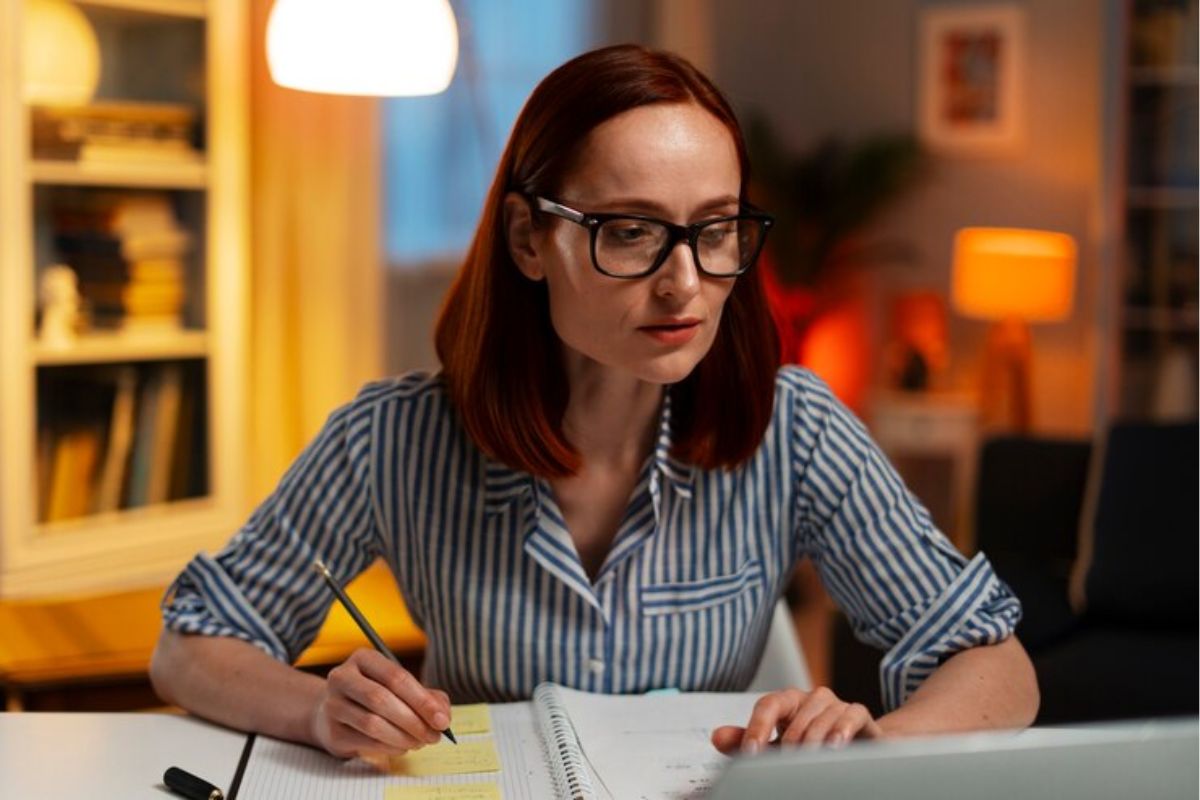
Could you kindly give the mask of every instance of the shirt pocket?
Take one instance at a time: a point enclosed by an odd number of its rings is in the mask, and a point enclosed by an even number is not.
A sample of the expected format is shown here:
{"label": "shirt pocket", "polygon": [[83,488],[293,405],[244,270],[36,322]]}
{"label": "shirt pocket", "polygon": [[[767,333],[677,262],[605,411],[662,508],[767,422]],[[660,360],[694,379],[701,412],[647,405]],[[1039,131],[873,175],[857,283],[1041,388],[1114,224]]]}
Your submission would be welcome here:
{"label": "shirt pocket", "polygon": [[692,581],[642,586],[640,593],[640,605],[643,616],[656,616],[685,613],[715,608],[735,601],[759,587],[762,581],[764,572],[761,560],[755,559],[746,562],[737,570],[728,574]]}

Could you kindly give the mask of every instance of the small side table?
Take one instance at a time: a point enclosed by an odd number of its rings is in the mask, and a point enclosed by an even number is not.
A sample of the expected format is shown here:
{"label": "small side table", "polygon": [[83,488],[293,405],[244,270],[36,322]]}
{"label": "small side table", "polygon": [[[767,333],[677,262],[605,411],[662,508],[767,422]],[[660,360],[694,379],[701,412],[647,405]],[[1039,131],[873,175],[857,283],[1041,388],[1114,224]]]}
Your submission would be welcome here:
{"label": "small side table", "polygon": [[868,424],[876,441],[894,465],[906,484],[928,509],[935,523],[961,551],[969,555],[973,550],[971,513],[978,454],[979,428],[979,411],[976,399],[969,394],[941,392],[905,393],[890,392],[878,395],[870,406]]}

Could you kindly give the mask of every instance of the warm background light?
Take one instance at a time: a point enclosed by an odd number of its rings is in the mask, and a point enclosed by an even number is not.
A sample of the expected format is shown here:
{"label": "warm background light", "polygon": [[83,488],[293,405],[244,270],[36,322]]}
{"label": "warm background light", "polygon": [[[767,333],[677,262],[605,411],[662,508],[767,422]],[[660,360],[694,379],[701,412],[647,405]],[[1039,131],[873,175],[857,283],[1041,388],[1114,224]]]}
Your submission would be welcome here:
{"label": "warm background light", "polygon": [[952,298],[955,309],[964,316],[992,320],[985,345],[979,388],[982,421],[988,426],[1027,433],[1032,427],[1032,340],[1028,322],[1055,322],[1067,319],[1072,312],[1076,263],[1076,244],[1069,235],[1045,231],[1001,228],[964,228],[955,235],[953,261]]}
{"label": "warm background light", "polygon": [[458,54],[458,29],[448,0],[277,0],[268,19],[266,38],[267,57],[272,79],[281,86],[315,92],[352,95],[413,96],[436,94],[447,88],[453,76]]}
{"label": "warm background light", "polygon": [[956,233],[954,246],[953,301],[956,310],[964,316],[992,320],[1014,317],[1031,322],[1051,322],[1065,320],[1070,316],[1073,304],[1076,249],[1075,241],[1066,234],[1035,230],[1000,228],[965,228]]}
{"label": "warm background light", "polygon": [[96,34],[89,20],[77,6],[65,0],[30,0],[25,5],[23,63],[24,70],[23,81],[26,102],[39,105],[81,105],[90,101],[95,93],[100,77],[100,55]]}

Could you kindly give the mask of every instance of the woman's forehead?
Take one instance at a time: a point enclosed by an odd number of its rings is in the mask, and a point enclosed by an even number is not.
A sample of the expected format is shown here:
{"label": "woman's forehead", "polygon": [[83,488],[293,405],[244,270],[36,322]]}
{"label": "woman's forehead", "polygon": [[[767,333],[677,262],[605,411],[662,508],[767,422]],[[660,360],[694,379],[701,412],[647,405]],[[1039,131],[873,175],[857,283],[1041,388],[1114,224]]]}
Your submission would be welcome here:
{"label": "woman's forehead", "polygon": [[565,184],[573,196],[583,199],[602,200],[630,197],[652,200],[660,197],[667,206],[673,201],[712,200],[723,197],[738,197],[740,186],[740,166],[733,136],[718,118],[694,103],[673,103],[642,106],[615,116],[595,128],[585,140],[574,169],[568,174]]}

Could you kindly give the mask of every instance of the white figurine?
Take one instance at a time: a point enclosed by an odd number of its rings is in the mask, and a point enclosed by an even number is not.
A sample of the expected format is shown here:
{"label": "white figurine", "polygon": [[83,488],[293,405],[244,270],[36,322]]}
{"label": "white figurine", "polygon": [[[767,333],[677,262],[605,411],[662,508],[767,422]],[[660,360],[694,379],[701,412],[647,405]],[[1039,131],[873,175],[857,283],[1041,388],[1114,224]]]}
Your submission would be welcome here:
{"label": "white figurine", "polygon": [[70,267],[60,264],[49,266],[43,270],[40,282],[40,295],[42,306],[42,314],[39,336],[44,345],[51,347],[68,347],[74,343],[79,316],[80,299],[76,274]]}

